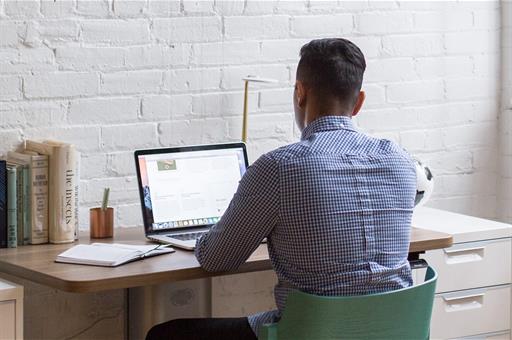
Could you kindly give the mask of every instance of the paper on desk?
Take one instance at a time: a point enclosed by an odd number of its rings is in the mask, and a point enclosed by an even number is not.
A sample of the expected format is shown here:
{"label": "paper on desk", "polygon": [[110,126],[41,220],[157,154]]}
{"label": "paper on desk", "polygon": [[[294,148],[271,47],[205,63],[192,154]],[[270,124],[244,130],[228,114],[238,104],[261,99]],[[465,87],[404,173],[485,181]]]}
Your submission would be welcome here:
{"label": "paper on desk", "polygon": [[175,250],[165,245],[154,246],[156,245],[134,245],[118,244],[95,243],[88,245],[77,245],[58,255],[55,261],[58,262],[104,266],[116,266],[128,262],[147,257],[174,252]]}

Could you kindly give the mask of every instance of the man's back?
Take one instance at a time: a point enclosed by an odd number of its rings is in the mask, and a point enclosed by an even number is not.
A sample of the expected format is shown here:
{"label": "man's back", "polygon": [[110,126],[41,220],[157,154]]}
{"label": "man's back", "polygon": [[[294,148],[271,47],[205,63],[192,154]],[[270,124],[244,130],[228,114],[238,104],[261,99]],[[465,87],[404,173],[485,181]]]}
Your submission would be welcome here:
{"label": "man's back", "polygon": [[278,162],[280,207],[278,222],[269,236],[269,252],[280,282],[276,289],[276,297],[279,307],[284,307],[284,299],[290,287],[311,293],[323,295],[355,295],[386,291],[409,286],[412,282],[407,257],[410,234],[410,226],[416,188],[415,168],[408,155],[391,142],[369,137],[355,130],[350,119],[346,117],[323,117],[314,122],[303,131],[301,142],[284,147],[268,154]]}

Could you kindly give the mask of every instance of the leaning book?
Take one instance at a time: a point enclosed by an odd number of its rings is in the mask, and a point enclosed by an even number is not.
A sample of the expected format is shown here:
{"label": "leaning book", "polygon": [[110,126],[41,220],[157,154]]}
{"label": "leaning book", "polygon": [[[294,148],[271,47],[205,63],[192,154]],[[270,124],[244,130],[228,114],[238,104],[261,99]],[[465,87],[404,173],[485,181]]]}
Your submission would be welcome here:
{"label": "leaning book", "polygon": [[76,201],[75,191],[77,190],[76,183],[76,160],[77,154],[74,145],[70,144],[51,141],[38,142],[26,140],[26,150],[49,156],[49,239],[50,243],[67,243],[75,241],[75,234],[77,214],[77,210],[75,209]]}
{"label": "leaning book", "polygon": [[48,232],[49,228],[48,214],[49,210],[48,205],[49,201],[48,192],[48,173],[49,169],[48,156],[44,155],[19,153],[20,152],[8,152],[8,160],[11,162],[26,165],[28,168],[27,185],[23,186],[24,194],[23,214],[24,216],[23,233],[24,244],[38,244],[47,243],[49,238]]}

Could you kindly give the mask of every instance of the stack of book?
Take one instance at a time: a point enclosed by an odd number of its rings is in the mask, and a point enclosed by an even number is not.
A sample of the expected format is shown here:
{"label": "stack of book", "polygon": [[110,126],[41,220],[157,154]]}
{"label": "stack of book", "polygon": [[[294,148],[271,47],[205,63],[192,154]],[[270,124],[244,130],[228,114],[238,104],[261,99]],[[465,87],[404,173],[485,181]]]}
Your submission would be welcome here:
{"label": "stack of book", "polygon": [[73,145],[56,141],[37,142],[28,140],[20,152],[8,152],[6,159],[0,161],[0,248],[11,247],[16,247],[20,245],[49,243],[65,243],[72,242],[78,238],[78,212],[79,166],[80,156]]}

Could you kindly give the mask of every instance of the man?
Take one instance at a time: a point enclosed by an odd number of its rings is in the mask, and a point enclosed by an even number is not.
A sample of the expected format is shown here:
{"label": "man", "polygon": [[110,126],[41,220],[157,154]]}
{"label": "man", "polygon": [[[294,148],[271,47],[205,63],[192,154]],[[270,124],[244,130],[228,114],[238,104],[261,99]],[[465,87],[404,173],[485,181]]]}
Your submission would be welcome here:
{"label": "man", "polygon": [[241,180],[237,191],[221,220],[197,242],[196,256],[202,267],[209,271],[231,271],[243,264],[264,238],[267,237],[270,259],[279,279],[274,291],[278,310],[251,316],[247,318],[176,320],[152,328],[147,337],[174,339],[255,339],[262,324],[277,321],[286,304],[286,297],[292,288],[318,295],[353,295],[377,293],[407,287],[412,284],[411,272],[407,259],[411,221],[416,189],[415,169],[412,160],[400,147],[389,141],[369,137],[357,131],[351,120],[362,107],[365,97],[361,87],[366,64],[362,53],[356,45],[345,39],[321,39],[312,41],[301,48],[293,98],[296,122],[302,133],[300,142],[280,148],[262,156],[249,168]]}

